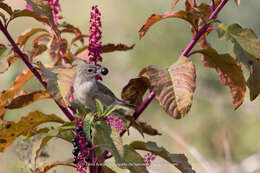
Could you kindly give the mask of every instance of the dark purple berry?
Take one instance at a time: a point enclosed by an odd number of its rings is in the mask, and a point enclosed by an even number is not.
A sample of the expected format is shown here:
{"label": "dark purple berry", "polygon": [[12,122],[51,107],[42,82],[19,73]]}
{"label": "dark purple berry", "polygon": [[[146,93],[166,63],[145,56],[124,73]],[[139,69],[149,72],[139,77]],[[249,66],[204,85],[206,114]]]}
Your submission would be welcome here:
{"label": "dark purple berry", "polygon": [[110,71],[106,68],[104,66],[101,70],[101,74],[103,75],[107,75],[109,72]]}
{"label": "dark purple berry", "polygon": [[76,136],[72,139],[72,142],[78,142],[79,138],[80,137]]}
{"label": "dark purple berry", "polygon": [[85,135],[86,134],[82,131],[80,131],[79,134],[79,136],[84,137]]}
{"label": "dark purple berry", "polygon": [[77,157],[74,157],[73,159],[73,163],[76,164],[78,163],[78,161]]}
{"label": "dark purple berry", "polygon": [[72,154],[75,156],[77,156],[80,150],[74,148],[72,151]]}
{"label": "dark purple berry", "polygon": [[74,149],[78,151],[80,151],[80,146],[78,144]]}
{"label": "dark purple berry", "polygon": [[76,142],[72,142],[72,143],[74,147],[78,146],[78,143]]}
{"label": "dark purple berry", "polygon": [[87,141],[85,144],[87,148],[88,146],[88,148],[92,147],[92,146],[91,142]]}
{"label": "dark purple berry", "polygon": [[84,131],[83,130],[82,126],[78,126],[74,129],[78,132]]}
{"label": "dark purple berry", "polygon": [[91,158],[90,157],[86,157],[85,160],[87,162],[91,162]]}

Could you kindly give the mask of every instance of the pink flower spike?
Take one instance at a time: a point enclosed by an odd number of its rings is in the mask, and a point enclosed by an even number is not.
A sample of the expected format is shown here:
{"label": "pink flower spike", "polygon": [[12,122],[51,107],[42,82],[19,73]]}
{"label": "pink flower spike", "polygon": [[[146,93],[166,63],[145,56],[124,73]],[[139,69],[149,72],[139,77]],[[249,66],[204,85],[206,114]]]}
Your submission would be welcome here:
{"label": "pink flower spike", "polygon": [[151,165],[151,161],[155,160],[156,156],[154,153],[148,152],[150,153],[147,153],[144,157],[144,161],[147,167],[149,167]]}

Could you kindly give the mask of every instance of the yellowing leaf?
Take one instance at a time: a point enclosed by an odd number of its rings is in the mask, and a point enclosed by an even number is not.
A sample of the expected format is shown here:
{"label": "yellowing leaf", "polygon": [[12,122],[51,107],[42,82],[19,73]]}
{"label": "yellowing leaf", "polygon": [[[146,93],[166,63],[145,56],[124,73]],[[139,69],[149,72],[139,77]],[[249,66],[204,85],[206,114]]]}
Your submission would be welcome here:
{"label": "yellowing leaf", "polygon": [[47,69],[41,64],[39,64],[40,67],[42,72],[43,78],[46,80],[47,84],[47,89],[48,91],[55,99],[57,101],[62,105],[66,107],[69,105],[69,98],[71,94],[71,88],[73,84],[73,80],[75,73],[75,69],[74,69],[70,66],[57,66],[51,69]]}
{"label": "yellowing leaf", "polygon": [[148,18],[146,22],[139,31],[139,38],[141,39],[148,31],[151,26],[156,23],[164,19],[171,18],[178,18],[183,19],[187,21],[191,24],[194,25],[195,21],[197,18],[193,13],[181,10],[180,11],[174,12],[166,12],[163,14],[162,15],[158,14],[154,14],[150,17]]}
{"label": "yellowing leaf", "polygon": [[36,101],[43,99],[49,98],[51,97],[47,91],[33,91],[35,92],[25,93],[24,93],[14,98],[9,104],[5,106],[5,108],[10,109],[15,109],[23,107],[28,105]]}
{"label": "yellowing leaf", "polygon": [[246,83],[241,67],[236,63],[235,59],[228,54],[218,54],[216,50],[211,48],[207,48],[209,49],[204,49],[196,52],[204,54],[203,61],[206,62],[206,66],[211,68],[215,68],[219,75],[220,74],[221,74],[220,79],[221,80],[223,84],[228,85],[230,88],[233,99],[233,103],[236,109],[243,103],[245,95],[246,89]]}
{"label": "yellowing leaf", "polygon": [[253,100],[259,95],[260,91],[260,58],[260,39],[258,39],[256,35],[252,29],[247,28],[243,29],[240,25],[236,24],[231,24],[233,25],[228,26],[224,24],[220,24],[218,27],[218,34],[221,40],[222,39],[227,40],[232,42],[233,44],[233,49],[236,56],[236,60],[244,65],[248,69],[250,73],[250,77],[248,79],[247,84],[250,90],[250,98],[251,102]]}
{"label": "yellowing leaf", "polygon": [[141,75],[145,73],[149,76],[153,90],[157,93],[155,97],[164,110],[171,116],[177,119],[184,117],[189,111],[191,107],[193,98],[193,94],[195,90],[196,86],[195,82],[196,80],[195,68],[193,63],[186,57],[181,57],[167,70],[163,69],[153,66],[149,66],[143,69],[140,73]]}
{"label": "yellowing leaf", "polygon": [[27,135],[29,131],[41,124],[44,123],[51,122],[64,123],[64,121],[60,118],[53,114],[47,115],[37,111],[29,113],[26,117],[22,117],[17,123],[11,121],[1,125],[0,132],[0,152],[2,152],[6,150],[15,140],[15,139],[21,135]]}

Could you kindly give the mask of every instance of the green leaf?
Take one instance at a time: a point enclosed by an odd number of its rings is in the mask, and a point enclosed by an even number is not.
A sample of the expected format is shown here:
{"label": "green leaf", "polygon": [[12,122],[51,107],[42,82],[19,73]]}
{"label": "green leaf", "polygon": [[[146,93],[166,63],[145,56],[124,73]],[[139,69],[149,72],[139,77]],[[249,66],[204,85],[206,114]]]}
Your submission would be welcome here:
{"label": "green leaf", "polygon": [[94,128],[95,130],[93,136],[93,142],[95,145],[99,145],[103,148],[101,149],[107,150],[114,156],[116,163],[118,163],[123,162],[123,158],[124,152],[122,139],[120,136],[120,132],[115,129],[116,128],[112,128],[103,120],[99,121],[98,121],[94,124]]}
{"label": "green leaf", "polygon": [[86,137],[88,141],[92,141],[91,132],[91,126],[93,122],[94,118],[95,117],[91,114],[93,113],[88,113],[85,118],[84,122],[83,123],[83,128],[86,135]]}
{"label": "green leaf", "polygon": [[98,116],[102,116],[104,112],[104,107],[102,103],[97,99],[95,99],[96,103],[97,110]]}
{"label": "green leaf", "polygon": [[184,117],[188,113],[190,109],[192,104],[193,96],[196,86],[196,82],[195,84],[196,78],[195,67],[193,63],[186,57],[179,57],[177,61],[173,64],[172,64],[168,70],[159,68],[154,66],[149,66],[143,69],[140,73],[140,75],[146,73],[150,79],[152,88],[155,92],[156,96],[155,97],[164,110],[171,116],[177,119]]}
{"label": "green leaf", "polygon": [[235,54],[236,58],[237,61],[242,64],[249,70],[250,74],[250,75],[247,81],[247,84],[250,90],[250,98],[251,102],[253,100],[259,95],[260,91],[260,57],[260,39],[258,39],[256,35],[252,29],[247,28],[243,29],[240,25],[236,24],[231,24],[233,25],[228,26],[224,24],[220,24],[217,30],[219,38],[224,40],[231,41],[233,44],[233,50]]}
{"label": "green leaf", "polygon": [[6,124],[2,124],[0,130],[0,152],[2,152],[10,146],[16,139],[18,137],[21,135],[22,135],[26,136],[28,133],[30,131],[41,124],[50,122],[63,123],[65,122],[60,118],[58,117],[54,114],[49,114],[51,115],[44,114],[38,111],[37,111],[29,113],[26,117],[22,117],[17,123],[12,121],[7,122]]}
{"label": "green leaf", "polygon": [[178,169],[183,173],[195,173],[191,166],[188,162],[188,160],[184,154],[173,154],[169,153],[166,149],[162,147],[158,147],[156,143],[151,141],[147,142],[137,141],[135,141],[130,144],[134,149],[138,150],[142,150],[151,152],[161,157],[170,163],[171,163]]}
{"label": "green leaf", "polygon": [[196,51],[193,53],[202,53],[204,56],[202,60],[202,61],[206,67],[215,68],[219,76],[220,81],[225,85],[229,85],[230,89],[233,99],[233,103],[236,109],[243,103],[245,95],[246,89],[246,82],[241,68],[237,63],[233,57],[228,54],[218,54],[216,50],[211,48],[207,48],[209,49],[198,50],[200,51]]}
{"label": "green leaf", "polygon": [[76,102],[70,102],[70,105],[79,112],[76,116],[80,117],[81,119],[83,115],[88,113],[92,111],[91,110],[86,108],[85,107],[83,104]]}
{"label": "green leaf", "polygon": [[124,164],[127,166],[122,166],[122,168],[127,168],[132,173],[148,173],[148,172],[145,165],[144,160],[141,155],[137,152],[136,152],[132,146],[128,145],[124,145],[124,162],[120,163],[123,165]]}
{"label": "green leaf", "polygon": [[111,105],[108,107],[107,108],[103,114],[104,116],[108,116],[109,115],[114,111],[117,109],[117,105]]}

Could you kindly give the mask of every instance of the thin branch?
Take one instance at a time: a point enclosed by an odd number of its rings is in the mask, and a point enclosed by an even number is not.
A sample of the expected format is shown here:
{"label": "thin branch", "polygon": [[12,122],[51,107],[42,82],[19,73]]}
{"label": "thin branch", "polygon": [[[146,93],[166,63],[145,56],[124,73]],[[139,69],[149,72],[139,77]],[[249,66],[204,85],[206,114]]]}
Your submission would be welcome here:
{"label": "thin branch", "polygon": [[[12,46],[13,47],[13,51],[17,53],[22,59],[26,65],[32,72],[34,75],[40,82],[44,87],[46,89],[47,89],[47,85],[46,82],[44,82],[40,74],[32,65],[28,59],[26,54],[23,53],[17,45],[7,30],[7,29],[3,24],[1,20],[0,22],[0,29],[3,33]],[[62,106],[54,99],[55,102],[64,113],[70,121],[72,121],[74,120],[74,116],[68,111],[68,109]]]}

